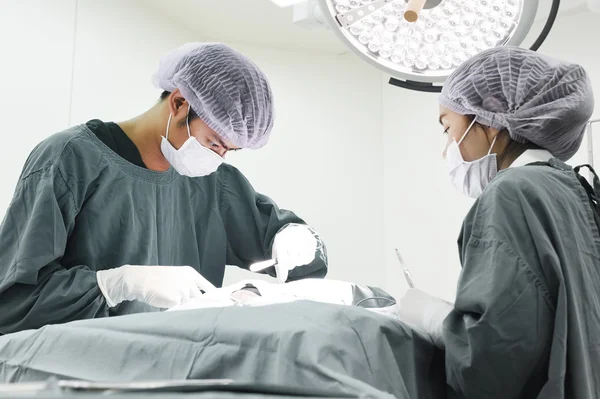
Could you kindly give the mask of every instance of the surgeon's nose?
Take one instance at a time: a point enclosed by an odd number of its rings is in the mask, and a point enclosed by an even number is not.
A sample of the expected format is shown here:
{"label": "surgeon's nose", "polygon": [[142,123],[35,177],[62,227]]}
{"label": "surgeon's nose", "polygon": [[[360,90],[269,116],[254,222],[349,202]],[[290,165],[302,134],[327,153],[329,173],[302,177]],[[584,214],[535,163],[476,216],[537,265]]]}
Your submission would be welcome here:
{"label": "surgeon's nose", "polygon": [[451,144],[453,139],[448,135],[447,141],[444,149],[442,153],[442,158],[445,162],[447,156],[447,152],[449,147]]}
{"label": "surgeon's nose", "polygon": [[216,147],[208,148],[216,154],[223,158],[224,158],[228,151],[228,149],[226,149],[220,146]]}

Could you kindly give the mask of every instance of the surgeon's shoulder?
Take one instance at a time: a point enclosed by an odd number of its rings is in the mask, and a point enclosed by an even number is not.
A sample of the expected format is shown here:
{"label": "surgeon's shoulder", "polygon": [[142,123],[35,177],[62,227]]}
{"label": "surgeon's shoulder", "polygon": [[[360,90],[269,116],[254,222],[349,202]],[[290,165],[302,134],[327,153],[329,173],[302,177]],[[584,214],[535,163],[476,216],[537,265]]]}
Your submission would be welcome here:
{"label": "surgeon's shoulder", "polygon": [[559,170],[548,165],[528,165],[520,167],[508,169],[500,172],[484,192],[482,196],[482,200],[489,199],[492,197],[502,196],[508,199],[519,200],[525,199],[529,201],[539,198],[546,199],[550,196],[555,196],[558,191],[563,192],[566,187],[570,185],[570,178],[566,171]]}
{"label": "surgeon's shoulder", "polygon": [[82,125],[78,125],[61,132],[51,135],[36,146],[29,156],[23,170],[23,176],[45,169],[54,167],[58,167],[62,169],[77,170],[82,164],[97,165],[102,159],[102,152],[91,136],[92,133]]}
{"label": "surgeon's shoulder", "polygon": [[248,180],[239,169],[232,165],[225,163],[223,163],[219,168],[217,172],[217,177],[220,183],[226,185],[237,185],[241,184],[248,185],[250,184]]}
{"label": "surgeon's shoulder", "polygon": [[218,190],[222,198],[226,201],[229,199],[247,198],[246,199],[254,198],[257,194],[252,185],[242,172],[232,165],[223,163],[215,174],[217,177]]}

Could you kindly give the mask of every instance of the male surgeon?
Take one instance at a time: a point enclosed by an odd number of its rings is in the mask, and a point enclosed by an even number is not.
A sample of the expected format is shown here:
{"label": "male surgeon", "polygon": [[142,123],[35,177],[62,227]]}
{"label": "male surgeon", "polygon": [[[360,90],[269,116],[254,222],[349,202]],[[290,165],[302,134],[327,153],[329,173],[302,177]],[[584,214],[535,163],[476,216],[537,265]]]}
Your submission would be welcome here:
{"label": "male surgeon", "polygon": [[274,119],[272,91],[264,73],[245,56],[221,44],[189,43],[167,54],[160,63],[154,82],[163,92],[158,103],[142,115],[118,124],[93,120],[49,137],[35,148],[25,164],[12,201],[0,229],[0,334],[76,320],[157,310],[179,305],[222,283],[226,264],[247,268],[255,262],[273,259],[278,263],[266,271],[283,282],[325,276],[327,271],[326,251],[318,235],[292,212],[279,209],[271,199],[256,192],[239,170],[223,162],[228,151],[260,148],[267,143]]}

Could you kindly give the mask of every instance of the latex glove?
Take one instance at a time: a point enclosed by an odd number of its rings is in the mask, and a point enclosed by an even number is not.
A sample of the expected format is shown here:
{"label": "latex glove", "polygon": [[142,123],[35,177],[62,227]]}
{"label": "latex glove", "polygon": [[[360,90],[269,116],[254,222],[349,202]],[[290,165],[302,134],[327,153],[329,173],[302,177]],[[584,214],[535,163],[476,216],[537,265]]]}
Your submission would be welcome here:
{"label": "latex glove", "polygon": [[441,299],[432,296],[420,290],[414,288],[408,290],[404,297],[400,301],[398,305],[398,313],[399,319],[415,329],[429,335],[436,345],[441,349],[445,348],[443,337],[443,322],[448,315],[453,309],[453,305]]}
{"label": "latex glove", "polygon": [[307,225],[294,224],[290,224],[276,234],[273,245],[273,257],[277,262],[275,266],[277,278],[282,282],[286,282],[290,271],[299,266],[310,264],[315,258],[318,242],[311,229]]}
{"label": "latex glove", "polygon": [[138,266],[126,265],[121,267],[97,272],[97,281],[101,291],[105,298],[109,307],[113,307],[124,301],[137,300],[158,308],[170,308],[186,302],[191,299],[200,297],[203,290],[207,292],[216,289],[213,285],[194,269],[188,266]]}

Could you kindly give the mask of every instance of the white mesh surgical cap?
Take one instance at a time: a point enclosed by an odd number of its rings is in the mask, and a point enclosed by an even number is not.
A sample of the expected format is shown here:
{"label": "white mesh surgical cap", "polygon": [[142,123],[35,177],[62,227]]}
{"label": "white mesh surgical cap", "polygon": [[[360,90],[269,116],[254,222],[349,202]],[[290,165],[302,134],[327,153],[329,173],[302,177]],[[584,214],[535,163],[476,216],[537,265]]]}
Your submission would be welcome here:
{"label": "white mesh surgical cap", "polygon": [[561,160],[568,160],[577,152],[583,139],[586,124],[593,112],[594,100],[591,83],[586,72],[581,66],[560,61],[539,54],[530,50],[514,47],[497,47],[480,53],[457,68],[448,79],[443,88],[439,101],[442,106],[463,115],[474,115],[477,122],[496,129],[506,129],[512,139],[520,143],[532,143],[551,152],[553,156]]}
{"label": "white mesh surgical cap", "polygon": [[190,104],[194,112],[212,129],[223,138],[241,148],[260,148],[267,143],[274,120],[273,98],[271,89],[266,77],[256,65],[243,55],[222,44],[202,43],[188,43],[168,53],[161,59],[157,73],[153,77],[153,82],[156,87],[169,92],[179,89],[182,95]]}

